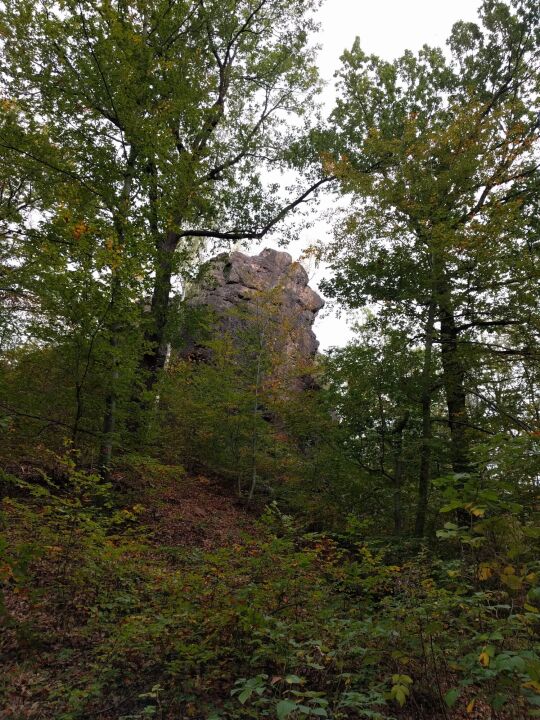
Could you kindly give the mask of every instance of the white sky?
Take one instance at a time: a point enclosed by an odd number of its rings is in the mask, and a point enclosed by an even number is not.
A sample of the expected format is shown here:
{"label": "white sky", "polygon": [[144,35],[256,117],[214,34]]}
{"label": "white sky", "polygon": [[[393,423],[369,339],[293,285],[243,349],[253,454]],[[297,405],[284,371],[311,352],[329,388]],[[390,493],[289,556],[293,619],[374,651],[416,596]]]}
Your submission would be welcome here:
{"label": "white sky", "polygon": [[[328,84],[323,95],[327,109],[331,109],[335,95],[333,84],[333,76],[340,63],[339,59],[344,50],[351,47],[356,36],[360,37],[362,47],[365,52],[376,54],[389,60],[401,55],[406,48],[416,52],[425,44],[444,47],[453,25],[458,20],[475,21],[481,0],[327,0],[318,15],[321,26],[318,43],[322,46],[319,55],[320,74]],[[344,344],[351,335],[345,317],[338,318],[334,312],[323,311],[317,320],[314,328],[323,350],[333,346]],[[324,242],[330,229],[319,223],[307,236]],[[299,241],[286,248],[295,257],[299,256],[306,241]],[[317,290],[317,282],[323,273],[317,272],[311,284]],[[279,247],[275,243],[268,241],[261,246]]]}

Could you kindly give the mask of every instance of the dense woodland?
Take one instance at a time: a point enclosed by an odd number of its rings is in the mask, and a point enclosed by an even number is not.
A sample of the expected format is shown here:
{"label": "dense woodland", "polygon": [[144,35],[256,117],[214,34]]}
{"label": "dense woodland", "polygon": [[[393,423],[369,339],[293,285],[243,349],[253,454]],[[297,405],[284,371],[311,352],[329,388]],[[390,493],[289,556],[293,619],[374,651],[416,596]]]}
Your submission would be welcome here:
{"label": "dense woodland", "polygon": [[[483,0],[476,23],[457,22],[444,49],[429,46],[391,60],[365,54],[358,40],[340,59],[335,107],[325,116],[317,67],[317,0],[4,0],[0,5],[0,537],[0,719],[125,720],[357,719],[519,719],[540,717],[540,9],[537,0]],[[333,234],[307,253],[325,275],[321,290],[337,311],[355,316],[354,339],[305,363],[279,352],[286,325],[267,321],[276,304],[268,294],[258,297],[260,314],[235,335],[216,332],[212,313],[194,313],[184,299],[203,277],[208,257],[258,241],[289,242],[313,223],[322,209]],[[188,330],[208,349],[204,362],[181,353]]]}

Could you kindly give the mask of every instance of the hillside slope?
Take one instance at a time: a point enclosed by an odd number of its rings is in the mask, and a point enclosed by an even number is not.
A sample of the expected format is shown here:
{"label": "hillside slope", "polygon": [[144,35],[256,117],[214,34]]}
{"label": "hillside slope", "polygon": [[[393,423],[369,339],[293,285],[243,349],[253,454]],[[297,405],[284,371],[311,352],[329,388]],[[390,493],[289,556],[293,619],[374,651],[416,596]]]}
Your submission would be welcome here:
{"label": "hillside slope", "polygon": [[[60,492],[4,475],[11,488],[1,507],[7,543],[1,568],[6,610],[0,644],[3,671],[1,720],[130,720],[154,717],[163,720],[197,719],[290,718],[397,718],[409,720],[527,718],[525,698],[516,694],[515,681],[534,699],[535,680],[525,680],[526,664],[535,658],[519,620],[490,615],[490,602],[503,600],[499,591],[486,595],[486,602],[472,601],[461,585],[426,554],[399,563],[361,542],[302,532],[298,521],[271,506],[258,522],[217,479],[186,475],[182,469],[141,462],[116,474],[114,491],[73,468]],[[483,700],[495,691],[506,699],[495,716]]]}

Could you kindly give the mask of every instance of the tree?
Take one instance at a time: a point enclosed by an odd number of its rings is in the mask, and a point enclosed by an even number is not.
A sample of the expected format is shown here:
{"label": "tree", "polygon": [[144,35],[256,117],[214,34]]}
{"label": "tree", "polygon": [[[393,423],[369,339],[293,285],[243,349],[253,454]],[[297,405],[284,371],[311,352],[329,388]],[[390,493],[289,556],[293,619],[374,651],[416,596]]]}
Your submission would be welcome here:
{"label": "tree", "polygon": [[[73,228],[92,227],[92,233],[76,231],[64,253],[68,268],[91,237],[93,253],[107,259],[88,273],[87,282],[101,285],[109,300],[101,334],[110,346],[105,401],[103,463],[108,462],[115,425],[119,356],[134,338],[132,322],[122,315],[136,303],[141,309],[146,295],[151,295],[150,312],[141,316],[143,336],[138,353],[143,382],[151,393],[165,360],[172,283],[176,272],[196,257],[201,239],[216,238],[224,241],[261,237],[326,182],[315,162],[308,161],[298,142],[307,132],[301,120],[309,118],[318,84],[310,39],[315,28],[311,13],[319,1],[194,0],[117,3],[70,0],[63,2],[6,2],[0,16],[3,39],[2,94],[17,110],[17,133],[0,133],[0,148],[9,163],[28,165],[55,186],[54,196],[41,221],[42,237],[54,235],[60,216]],[[295,167],[304,170],[308,181],[293,199],[280,200],[277,185],[264,186],[266,172]],[[28,251],[29,237],[20,252]]]}
{"label": "tree", "polygon": [[439,351],[447,407],[452,468],[457,475],[472,471],[471,444],[478,429],[472,421],[466,397],[476,391],[474,377],[485,363],[501,362],[503,356],[527,364],[534,360],[539,321],[534,289],[538,282],[538,247],[535,228],[539,166],[537,154],[540,124],[537,105],[540,12],[536,3],[517,0],[511,4],[486,0],[480,11],[481,24],[456,23],[449,41],[451,57],[447,62],[442,51],[425,46],[416,57],[409,51],[392,63],[364,54],[357,40],[351,51],[345,53],[339,77],[342,95],[332,116],[342,139],[342,156],[332,167],[340,175],[343,189],[357,199],[355,208],[341,228],[329,256],[335,273],[327,288],[350,307],[361,307],[365,302],[379,303],[387,317],[409,326],[409,343],[413,346],[422,337],[426,348],[435,345]]}
{"label": "tree", "polygon": [[347,452],[354,460],[363,476],[364,492],[370,487],[370,497],[364,500],[363,509],[379,518],[388,517],[395,536],[414,529],[416,537],[422,537],[425,530],[431,473],[431,458],[434,448],[441,451],[445,441],[444,431],[433,429],[433,412],[441,406],[441,393],[435,382],[436,367],[431,367],[430,353],[421,348],[411,349],[406,332],[391,327],[378,317],[372,315],[361,325],[356,326],[354,339],[345,347],[333,349],[327,361],[326,376],[336,414],[341,423]]}
{"label": "tree", "polygon": [[[43,173],[41,169],[36,173],[29,163],[11,164],[10,153],[0,148],[0,298],[1,302],[0,321],[0,353],[19,341],[24,324],[24,313],[30,313],[33,305],[31,298],[23,291],[22,280],[24,269],[19,261],[19,249],[22,241],[23,227],[31,226],[32,213],[39,212],[47,204],[49,197],[49,189],[43,179]],[[18,113],[15,105],[7,99],[1,99],[0,132],[4,138],[19,136]]]}

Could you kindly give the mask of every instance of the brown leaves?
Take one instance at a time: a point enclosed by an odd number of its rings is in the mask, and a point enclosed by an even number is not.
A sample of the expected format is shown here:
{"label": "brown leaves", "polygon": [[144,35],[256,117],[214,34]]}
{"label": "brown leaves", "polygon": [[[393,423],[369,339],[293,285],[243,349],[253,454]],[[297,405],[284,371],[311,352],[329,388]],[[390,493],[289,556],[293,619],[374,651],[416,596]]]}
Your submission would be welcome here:
{"label": "brown leaves", "polygon": [[77,222],[72,229],[72,234],[74,239],[78,241],[85,234],[89,231],[89,227],[86,223],[82,222]]}

